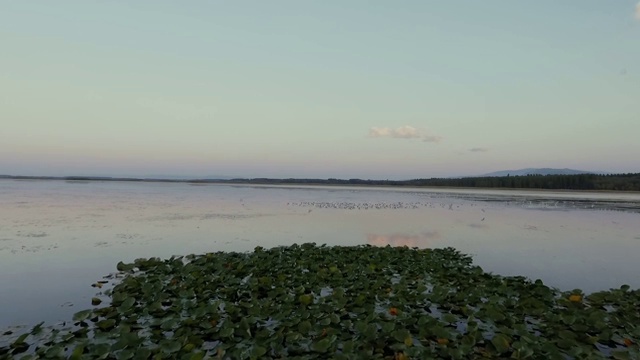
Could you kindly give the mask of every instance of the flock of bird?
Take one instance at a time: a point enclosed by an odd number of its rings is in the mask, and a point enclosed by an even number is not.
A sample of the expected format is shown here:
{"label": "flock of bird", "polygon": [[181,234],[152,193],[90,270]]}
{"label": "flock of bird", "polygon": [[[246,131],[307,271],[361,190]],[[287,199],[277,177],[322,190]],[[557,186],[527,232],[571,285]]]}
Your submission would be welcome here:
{"label": "flock of bird", "polygon": [[[344,202],[326,202],[305,201],[301,202],[287,203],[287,205],[292,206],[310,207],[324,209],[362,210],[379,209],[417,209],[423,207],[427,207],[434,208],[438,206],[444,208],[448,206],[448,210],[453,210],[454,204],[439,204],[416,202],[380,202],[372,203],[366,202],[362,203]],[[456,205],[458,208],[460,205]]]}
{"label": "flock of bird", "polygon": [[[309,207],[319,209],[367,210],[384,209],[408,209],[431,208],[441,208],[451,210],[457,209],[464,205],[472,207],[481,207],[482,212],[485,212],[483,203],[467,203],[413,202],[333,202],[311,201],[302,201],[300,202],[290,202],[286,204],[289,206]],[[507,206],[517,206],[528,209],[549,210],[576,209],[588,209],[629,211],[640,212],[640,206],[636,203],[629,204],[624,202],[604,201],[593,202],[589,201],[564,200],[530,199],[525,200],[519,199],[511,199],[513,200],[502,202]],[[494,199],[484,199],[484,201],[493,203],[498,202]]]}

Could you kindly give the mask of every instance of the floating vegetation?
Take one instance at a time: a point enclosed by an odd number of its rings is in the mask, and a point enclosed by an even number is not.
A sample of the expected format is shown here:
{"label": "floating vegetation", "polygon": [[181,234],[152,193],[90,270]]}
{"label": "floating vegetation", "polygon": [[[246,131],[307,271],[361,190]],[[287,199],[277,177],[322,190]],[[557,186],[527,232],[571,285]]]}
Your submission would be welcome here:
{"label": "floating vegetation", "polygon": [[305,244],[269,249],[257,248],[251,253],[212,253],[165,259],[140,259],[131,264],[118,263],[115,287],[103,291],[109,298],[103,303],[91,300],[97,307],[76,313],[66,326],[46,327],[40,324],[27,333],[13,336],[9,345],[0,348],[0,358],[51,359],[283,359],[376,359],[459,359],[478,358],[549,359],[639,358],[640,324],[640,291],[628,287],[586,295],[578,290],[562,292],[522,277],[503,277],[487,273],[472,264],[471,258],[452,249],[426,249],[361,246],[355,247],[330,247]]}

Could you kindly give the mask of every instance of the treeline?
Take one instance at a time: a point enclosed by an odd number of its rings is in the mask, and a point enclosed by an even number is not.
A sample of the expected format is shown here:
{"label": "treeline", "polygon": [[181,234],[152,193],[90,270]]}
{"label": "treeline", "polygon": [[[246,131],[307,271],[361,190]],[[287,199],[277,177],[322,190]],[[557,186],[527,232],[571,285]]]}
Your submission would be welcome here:
{"label": "treeline", "polygon": [[[640,191],[640,173],[629,173],[627,174],[616,174],[606,175],[590,174],[568,175],[535,175],[492,177],[439,178],[404,180],[397,181],[391,180],[335,179],[279,179],[263,178],[220,180],[215,182],[242,184],[288,184],[341,185],[390,186],[406,186],[457,187],[484,188],[559,189],[586,190]],[[208,182],[206,179],[192,182]]]}
{"label": "treeline", "polygon": [[391,180],[337,179],[304,179],[290,178],[286,179],[260,178],[247,179],[241,178],[227,180],[215,179],[181,180],[128,178],[94,177],[77,176],[61,177],[50,177],[22,176],[0,175],[0,178],[11,179],[86,181],[127,181],[191,183],[255,184],[274,185],[343,185],[437,187],[495,188],[528,189],[557,189],[582,190],[640,191],[640,173],[628,173],[626,174],[611,174],[607,175],[589,174],[567,175],[535,175],[491,177],[439,178],[404,180],[395,181]]}

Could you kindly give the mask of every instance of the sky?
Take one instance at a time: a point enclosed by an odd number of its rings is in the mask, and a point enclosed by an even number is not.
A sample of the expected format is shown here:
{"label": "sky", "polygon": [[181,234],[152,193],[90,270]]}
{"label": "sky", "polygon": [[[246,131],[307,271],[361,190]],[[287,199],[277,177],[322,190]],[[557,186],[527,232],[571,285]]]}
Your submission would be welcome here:
{"label": "sky", "polygon": [[542,1],[379,1],[375,0],[271,1],[178,1],[0,0],[0,174],[17,175],[207,176],[396,179],[476,175],[499,170],[545,167],[614,172],[640,172],[640,2],[623,0]]}

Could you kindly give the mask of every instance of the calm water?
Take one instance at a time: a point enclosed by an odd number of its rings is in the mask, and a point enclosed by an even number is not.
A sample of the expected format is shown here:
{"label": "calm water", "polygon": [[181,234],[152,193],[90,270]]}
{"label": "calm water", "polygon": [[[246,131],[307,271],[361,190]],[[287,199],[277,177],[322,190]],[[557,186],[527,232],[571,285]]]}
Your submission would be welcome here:
{"label": "calm water", "polygon": [[564,290],[579,288],[589,292],[626,284],[640,288],[640,194],[482,190],[346,188],[334,187],[279,187],[110,182],[22,181],[0,180],[0,329],[19,324],[32,324],[42,319],[50,323],[69,318],[74,312],[90,307],[90,298],[97,292],[89,285],[115,270],[117,261],[131,261],[137,258],[218,251],[248,251],[257,246],[269,247],[307,242],[346,245],[359,244],[430,247],[452,246],[473,256],[475,262],[486,270],[505,275],[524,275]]}

